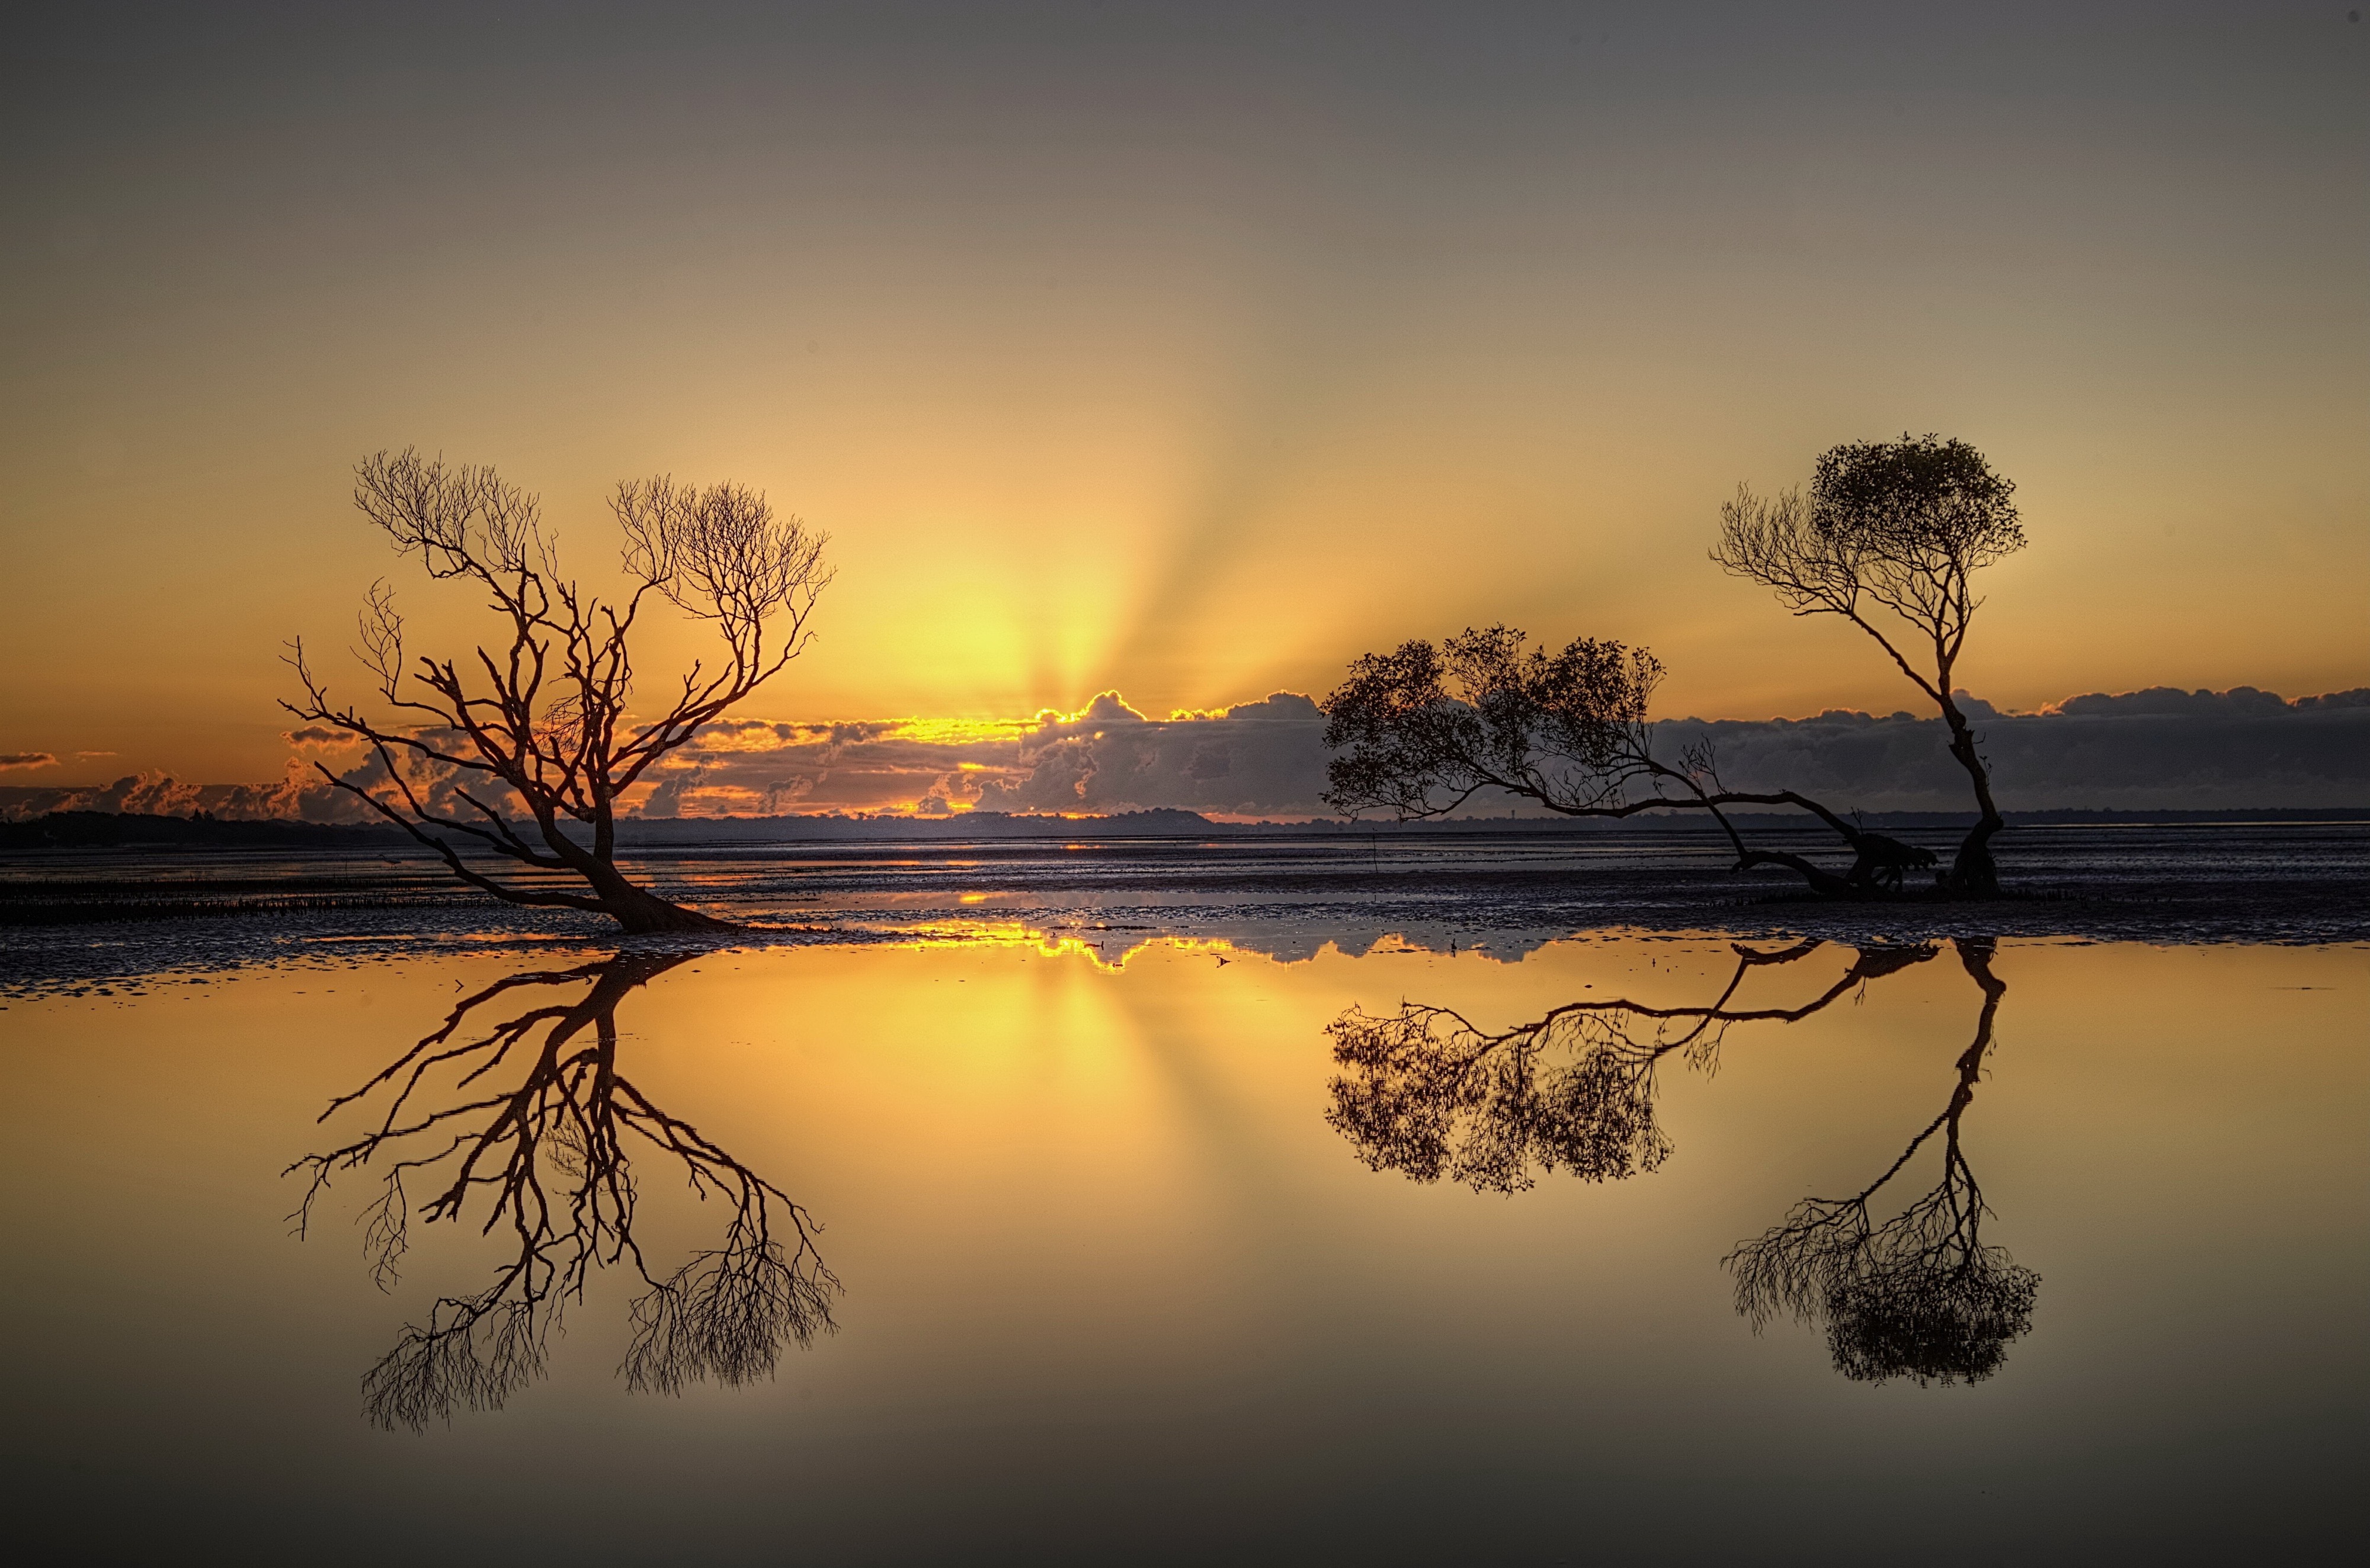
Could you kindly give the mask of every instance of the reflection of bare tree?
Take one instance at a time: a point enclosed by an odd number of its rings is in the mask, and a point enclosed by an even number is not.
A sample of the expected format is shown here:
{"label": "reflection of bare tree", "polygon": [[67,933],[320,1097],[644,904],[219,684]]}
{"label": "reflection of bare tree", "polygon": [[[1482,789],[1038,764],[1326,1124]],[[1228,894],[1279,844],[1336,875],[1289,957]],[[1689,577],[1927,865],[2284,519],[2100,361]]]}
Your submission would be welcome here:
{"label": "reflection of bare tree", "polygon": [[[647,1288],[631,1305],[632,1335],[623,1369],[630,1388],[672,1392],[705,1378],[735,1386],[771,1374],[783,1345],[834,1328],[829,1306],[840,1285],[815,1250],[808,1213],[686,1122],[658,1109],[618,1070],[616,1010],[627,994],[690,955],[627,955],[568,969],[515,974],[459,1001],[438,1028],[357,1091],[333,1101],[323,1117],[388,1087],[392,1097],[372,1130],[340,1148],[296,1162],[311,1181],[296,1216],[300,1232],[335,1173],[376,1168],[384,1185],[363,1219],[375,1279],[388,1287],[407,1244],[414,1173],[441,1185],[417,1210],[424,1221],[465,1219],[477,1196],[489,1200],[482,1230],[502,1230],[516,1248],[476,1295],[443,1298],[364,1378],[366,1411],[378,1425],[418,1427],[464,1408],[492,1410],[543,1370],[547,1342],[595,1270],[628,1260]],[[727,1200],[732,1208],[721,1242],[662,1276],[651,1272],[632,1235],[637,1196],[627,1155],[637,1139],[678,1160],[696,1196]],[[489,1024],[472,1023],[479,1010],[523,990],[540,998],[587,981],[590,990],[535,1004]]]}
{"label": "reflection of bare tree", "polygon": [[[2040,1277],[1979,1237],[1985,1205],[1962,1149],[1961,1124],[1991,1046],[1997,1007],[2007,987],[1991,973],[1992,942],[1960,938],[1954,946],[1984,998],[1973,1040],[1957,1061],[1958,1079],[1947,1105],[1875,1182],[1847,1199],[1806,1199],[1778,1226],[1726,1259],[1736,1277],[1738,1308],[1759,1327],[1782,1311],[1808,1323],[1824,1322],[1835,1365],[1847,1378],[1876,1382],[1901,1376],[1924,1385],[1980,1380],[1999,1368],[2008,1342],[2028,1331]],[[1943,1165],[1938,1185],[1893,1218],[1875,1223],[1870,1203],[1940,1132]]]}
{"label": "reflection of bare tree", "polygon": [[1569,1003],[1516,1028],[1486,1034],[1451,1009],[1404,1002],[1396,1013],[1375,1017],[1353,1006],[1329,1024],[1336,1061],[1350,1071],[1333,1080],[1329,1120],[1371,1168],[1396,1170],[1426,1183],[1445,1175],[1479,1190],[1512,1192],[1533,1185],[1535,1174],[1566,1171],[1590,1181],[1616,1180],[1658,1167],[1671,1148],[1653,1117],[1654,1073],[1660,1059],[1675,1051],[1697,1066],[1709,1066],[1729,1026],[1756,1021],[1791,1022],[1809,1016],[1868,982],[1935,956],[1927,945],[1875,946],[1860,951],[1847,971],[1815,998],[1791,1008],[1740,1008],[1730,1005],[1748,973],[1756,967],[1794,963],[1821,945],[1808,941],[1777,953],[1735,946],[1738,963],[1725,988],[1708,1006],[1655,1007],[1622,999]]}

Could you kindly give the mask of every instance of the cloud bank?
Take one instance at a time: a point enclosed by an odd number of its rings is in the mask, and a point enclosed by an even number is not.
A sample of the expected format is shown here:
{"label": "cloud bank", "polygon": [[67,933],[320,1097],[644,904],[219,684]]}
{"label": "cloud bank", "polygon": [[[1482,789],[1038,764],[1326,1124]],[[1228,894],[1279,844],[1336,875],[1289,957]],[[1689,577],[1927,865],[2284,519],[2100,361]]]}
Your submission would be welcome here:
{"label": "cloud bank", "polygon": [[[2117,695],[2096,693],[2071,698],[2034,715],[2002,715],[1978,700],[1969,704],[2002,809],[2207,809],[2370,806],[2370,688],[2286,702],[2273,693],[2241,687],[2221,693],[2158,688]],[[1833,711],[1811,718],[1756,722],[1680,720],[1660,726],[1658,746],[1672,754],[1698,738],[1714,745],[1722,781],[1740,789],[1793,788],[1838,807],[1871,810],[1971,810],[1965,775],[1947,755],[1945,727],[1939,718]]]}
{"label": "cloud bank", "polygon": [[1324,718],[1310,697],[1286,692],[1224,709],[1153,719],[1131,707],[1116,691],[1103,692],[1076,715],[1044,712],[1025,722],[900,721],[804,725],[748,721],[710,727],[639,808],[647,816],[893,810],[944,816],[962,810],[1101,814],[1168,806],[1219,816],[1307,816],[1324,814]]}
{"label": "cloud bank", "polygon": [[[876,720],[822,723],[739,719],[708,727],[632,803],[635,813],[650,818],[878,812],[942,817],[968,810],[1090,815],[1172,807],[1222,818],[1291,818],[1329,815],[1324,805],[1323,716],[1308,696],[1284,692],[1229,708],[1150,718],[1108,691],[1079,712],[1007,721]],[[2157,690],[2073,697],[2033,715],[2005,715],[1968,698],[2003,808],[2207,809],[2370,807],[2370,688],[2294,700],[2242,686],[2224,692]],[[1948,756],[1939,719],[1836,710],[1793,721],[1667,720],[1657,727],[1657,750],[1673,758],[1698,739],[1713,746],[1723,782],[1740,790],[1796,789],[1846,810],[1968,810],[1965,779]],[[314,773],[300,758],[272,784],[198,785],[147,773],[94,787],[0,787],[0,816],[16,818],[64,809],[350,821],[367,818],[360,804]],[[341,757],[330,736],[291,731],[291,743],[308,754]],[[364,785],[383,781],[379,764],[364,761],[341,775]],[[1515,803],[1477,798],[1474,814],[1501,815]]]}

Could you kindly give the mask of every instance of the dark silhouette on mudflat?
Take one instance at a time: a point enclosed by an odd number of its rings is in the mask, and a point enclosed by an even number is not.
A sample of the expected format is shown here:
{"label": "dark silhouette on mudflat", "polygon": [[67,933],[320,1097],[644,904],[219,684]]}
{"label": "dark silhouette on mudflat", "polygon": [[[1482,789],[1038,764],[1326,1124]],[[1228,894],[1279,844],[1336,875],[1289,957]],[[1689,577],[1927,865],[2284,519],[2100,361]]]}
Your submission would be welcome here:
{"label": "dark silhouette on mudflat", "polygon": [[[1620,818],[1642,813],[1707,813],[1729,839],[1737,872],[1781,868],[1825,898],[1896,897],[1907,874],[1934,864],[1931,852],[1860,828],[1856,818],[1795,790],[1742,791],[1724,786],[1709,743],[1692,744],[1674,758],[1656,754],[1650,706],[1664,669],[1646,647],[1582,636],[1554,653],[1502,624],[1360,657],[1327,700],[1328,804],[1349,817],[1382,810],[1403,821],[1446,818],[1486,792],[1531,802],[1563,817]],[[1951,684],[1977,608],[1973,574],[2024,545],[2009,482],[1995,475],[1973,447],[1931,436],[1837,446],[1821,457],[1808,501],[1793,491],[1765,501],[1744,487],[1722,510],[1723,532],[1712,557],[1730,572],[1769,585],[1797,614],[1837,613],[1862,628],[1939,706],[1949,732],[1948,750],[1971,778],[1979,817],[1936,887],[1952,896],[1992,897],[1999,888],[1989,841],[2004,827],[1975,734]],[[1853,860],[1840,872],[1791,852],[1749,843],[1730,810],[1753,805],[1806,811],[1843,841]],[[1904,652],[1914,637],[1931,648],[1924,665]]]}
{"label": "dark silhouette on mudflat", "polygon": [[[1737,871],[1779,867],[1827,897],[1866,897],[1882,887],[1881,873],[1908,846],[1865,832],[1847,817],[1796,791],[1744,792],[1723,787],[1711,750],[1695,747],[1673,761],[1656,755],[1650,708],[1664,669],[1649,650],[1610,640],[1577,639],[1558,652],[1530,647],[1519,630],[1501,625],[1464,631],[1436,646],[1421,639],[1355,660],[1346,681],[1327,697],[1328,803],[1347,817],[1379,808],[1402,822],[1448,817],[1484,791],[1501,791],[1570,818],[1623,818],[1647,812],[1706,812],[1728,837]],[[1794,853],[1749,845],[1729,808],[1773,805],[1808,811],[1841,838],[1855,858],[1841,874]]]}
{"label": "dark silhouette on mudflat", "polygon": [[1797,490],[1762,499],[1744,486],[1722,510],[1722,532],[1711,557],[1728,571],[1770,587],[1796,615],[1836,614],[1862,629],[1939,709],[1948,727],[1950,753],[1969,775],[1979,815],[1941,883],[1952,892],[1985,897],[1999,890],[1990,842],[2005,825],[1992,795],[1988,770],[1953,681],[1980,600],[1972,589],[1974,573],[2024,547],[2011,482],[1995,474],[1978,450],[1962,441],[1904,435],[1898,442],[1857,442],[1834,447],[1819,458],[1807,501]]}
{"label": "dark silhouette on mudflat", "polygon": [[[1793,1006],[1739,1007],[1733,999],[1751,972],[1805,960],[1824,945],[1808,941],[1779,951],[1735,945],[1736,965],[1720,992],[1704,1005],[1651,1005],[1618,997],[1567,1004],[1510,1029],[1485,1032],[1455,1010],[1409,1001],[1383,1015],[1351,1007],[1329,1026],[1338,1066],[1327,1118],[1369,1168],[1428,1183],[1446,1177],[1480,1192],[1515,1193],[1558,1173],[1601,1183],[1658,1171],[1674,1150],[1655,1117],[1656,1072],[1666,1057],[1710,1071],[1730,1030],[1740,1025],[1797,1023],[1940,953],[1937,944],[1883,944],[1858,949],[1842,977]],[[1992,943],[1954,939],[1954,948],[1983,997],[1973,1042],[1960,1056],[1949,1104],[1874,1183],[1846,1199],[1806,1199],[1777,1228],[1723,1260],[1735,1275],[1737,1309],[1758,1329],[1781,1313],[1825,1329],[1836,1369],[1858,1380],[1904,1378],[1924,1384],[1977,1381],[1998,1368],[2008,1343],[2028,1331],[2040,1277],[1979,1236],[1985,1207],[1961,1144],[1962,1121],[1979,1081],[2006,987],[1991,971]],[[1937,1187],[1888,1218],[1871,1205],[1940,1133],[1944,1165]]]}
{"label": "dark silhouette on mudflat", "polygon": [[[432,850],[464,881],[508,902],[607,914],[627,932],[720,929],[727,924],[634,886],[616,867],[616,814],[622,796],[698,732],[778,672],[805,647],[807,621],[831,574],[821,566],[825,537],[774,512],[763,495],[729,483],[698,489],[664,477],[620,483],[609,504],[627,540],[620,562],[631,587],[622,603],[608,604],[560,574],[554,541],[543,532],[538,498],[500,479],[490,467],[449,467],[408,451],[374,456],[358,466],[355,503],[404,555],[417,554],[431,578],[459,580],[486,593],[503,638],[464,659],[406,657],[402,619],[384,581],[374,587],[360,618],[361,658],[396,717],[383,722],[332,700],[296,641],[290,660],[305,692],[287,712],[369,746],[377,775],[358,781],[316,763],[321,775]],[[653,593],[713,627],[724,648],[715,669],[696,662],[662,709],[639,716],[629,708],[637,679],[628,642],[646,599]],[[585,893],[549,886],[549,874],[581,879]],[[511,862],[515,870],[497,876],[483,857]]]}
{"label": "dark silhouette on mudflat", "polygon": [[[464,1409],[494,1410],[546,1369],[549,1343],[597,1270],[629,1265],[644,1288],[629,1308],[632,1335],[622,1369],[630,1389],[672,1393],[704,1379],[732,1387],[772,1375],[783,1346],[834,1330],[830,1303],[841,1287],[816,1250],[810,1214],[690,1124],[653,1104],[620,1070],[616,1009],[631,992],[695,955],[626,955],[569,968],[518,973],[460,1000],[441,1025],[359,1089],[332,1101],[322,1118],[387,1091],[385,1107],[362,1137],[291,1164],[309,1184],[293,1219],[301,1236],[337,1175],[375,1173],[380,1193],[362,1214],[365,1249],[381,1288],[394,1285],[415,1213],[423,1222],[475,1220],[482,1199],[482,1232],[502,1234],[508,1249],[489,1285],[471,1294],[441,1297],[363,1379],[366,1413],[378,1425],[418,1428]],[[718,1199],[729,1209],[720,1243],[656,1273],[633,1236],[639,1195],[628,1152],[637,1141],[669,1160],[699,1199]],[[408,1185],[417,1179],[437,1184],[416,1207]]]}

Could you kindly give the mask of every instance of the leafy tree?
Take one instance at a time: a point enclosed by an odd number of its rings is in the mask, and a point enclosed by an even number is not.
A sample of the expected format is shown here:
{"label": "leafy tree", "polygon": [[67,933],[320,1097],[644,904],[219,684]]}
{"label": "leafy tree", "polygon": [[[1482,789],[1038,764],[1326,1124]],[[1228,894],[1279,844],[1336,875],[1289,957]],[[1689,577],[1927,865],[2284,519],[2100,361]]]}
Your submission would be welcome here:
{"label": "leafy tree", "polygon": [[1722,533],[1711,557],[1731,573],[1768,586],[1794,613],[1841,615],[1870,636],[1939,709],[1948,727],[1950,752],[1970,776],[1979,815],[1943,881],[1953,891],[1986,896],[1998,890],[1990,841],[2003,826],[1975,736],[1953,690],[1955,672],[1981,599],[1973,590],[1974,573],[2024,547],[2011,482],[1996,475],[1975,447],[1930,434],[1894,441],[1837,445],[1819,458],[1808,498],[1792,490],[1765,499],[1744,486],[1722,510]]}
{"label": "leafy tree", "polygon": [[[1354,661],[1347,681],[1320,704],[1329,719],[1323,743],[1332,750],[1325,801],[1349,816],[1379,808],[1403,821],[1447,816],[1485,790],[1499,790],[1565,816],[1619,818],[1651,810],[1706,811],[1728,835],[1740,871],[1764,865],[1783,867],[1825,895],[1851,895],[1874,888],[1891,841],[1866,832],[1825,807],[1793,791],[1742,792],[1722,788],[1708,748],[1667,761],[1655,753],[1650,704],[1664,670],[1649,650],[1612,640],[1577,639],[1558,652],[1528,647],[1523,633],[1501,625],[1463,632],[1437,646],[1420,639]],[[1737,805],[1788,806],[1813,813],[1855,852],[1854,866],[1840,875],[1793,853],[1750,847],[1724,808]]]}

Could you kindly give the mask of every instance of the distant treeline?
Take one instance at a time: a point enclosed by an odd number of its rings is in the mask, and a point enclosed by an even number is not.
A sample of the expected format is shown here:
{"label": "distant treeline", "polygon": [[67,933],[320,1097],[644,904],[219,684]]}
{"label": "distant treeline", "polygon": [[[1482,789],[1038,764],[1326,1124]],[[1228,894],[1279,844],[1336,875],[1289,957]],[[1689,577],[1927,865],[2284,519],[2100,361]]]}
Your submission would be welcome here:
{"label": "distant treeline", "polygon": [[[1061,818],[983,811],[939,818],[842,816],[838,815],[628,819],[618,824],[619,843],[626,848],[665,849],[787,841],[1020,839],[1164,839],[1247,835],[1581,834],[1719,831],[1706,820],[1651,814],[1617,821],[1508,816],[1402,823],[1384,821],[1223,822],[1175,808],[1093,817]],[[402,831],[389,826],[227,819],[76,811],[0,824],[0,851],[157,848],[417,852],[420,846]],[[2177,810],[2059,809],[2005,813],[2009,827],[2370,822],[2370,807],[2364,807]],[[1962,830],[1969,818],[1961,813],[1865,813],[1861,825],[1890,833]],[[1773,813],[1738,818],[1766,830],[1807,825],[1797,816]]]}

